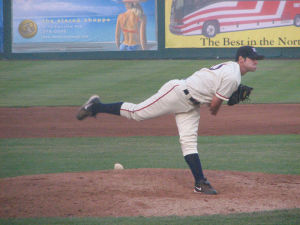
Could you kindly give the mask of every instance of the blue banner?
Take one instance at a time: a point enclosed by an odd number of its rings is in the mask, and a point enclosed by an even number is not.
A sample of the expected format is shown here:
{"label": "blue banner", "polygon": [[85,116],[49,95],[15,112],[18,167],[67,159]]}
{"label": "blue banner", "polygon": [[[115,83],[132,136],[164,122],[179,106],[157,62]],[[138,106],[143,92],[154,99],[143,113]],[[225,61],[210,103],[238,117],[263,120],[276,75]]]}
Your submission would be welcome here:
{"label": "blue banner", "polygon": [[[122,40],[127,39],[132,41],[124,44],[131,45],[135,45],[137,50],[147,49],[148,50],[157,50],[156,13],[156,7],[155,0],[134,0],[130,1],[114,0],[89,0],[85,1],[77,0],[13,0],[13,43],[12,48],[13,52],[42,52],[95,51],[117,51],[121,50]],[[123,17],[128,15],[130,19],[138,24],[131,24],[136,29],[130,30],[122,28],[126,25],[120,25],[120,44],[117,43],[117,20],[124,13]],[[145,24],[145,38],[143,39],[141,24]],[[147,43],[142,43],[142,39]]]}

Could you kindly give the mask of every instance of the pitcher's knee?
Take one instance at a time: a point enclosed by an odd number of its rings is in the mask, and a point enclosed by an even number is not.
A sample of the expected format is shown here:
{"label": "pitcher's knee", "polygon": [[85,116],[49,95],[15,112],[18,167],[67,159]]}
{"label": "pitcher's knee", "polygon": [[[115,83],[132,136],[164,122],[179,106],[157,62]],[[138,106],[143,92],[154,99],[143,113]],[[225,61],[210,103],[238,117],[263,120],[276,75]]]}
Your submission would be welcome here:
{"label": "pitcher's knee", "polygon": [[191,154],[193,154],[198,153],[197,146],[197,138],[191,138],[194,140],[183,140],[181,137],[180,142],[183,155],[184,156]]}
{"label": "pitcher's knee", "polygon": [[132,120],[140,121],[144,120],[144,118],[140,116],[140,114],[138,110],[136,108],[137,105],[132,103],[128,103],[124,102],[122,106],[120,111],[120,115],[129,119],[134,119]]}
{"label": "pitcher's knee", "polygon": [[136,121],[142,121],[143,119],[144,118],[140,118],[136,113],[129,111],[125,110],[121,110],[120,113],[120,115],[127,118],[128,119],[132,119]]}

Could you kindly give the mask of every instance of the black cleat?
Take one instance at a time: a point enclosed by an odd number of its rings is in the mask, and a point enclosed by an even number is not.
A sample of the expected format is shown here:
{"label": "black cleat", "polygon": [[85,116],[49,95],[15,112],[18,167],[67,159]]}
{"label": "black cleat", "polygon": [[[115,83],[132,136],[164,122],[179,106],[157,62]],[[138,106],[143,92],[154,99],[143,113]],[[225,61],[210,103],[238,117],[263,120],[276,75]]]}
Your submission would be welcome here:
{"label": "black cleat", "polygon": [[76,116],[76,117],[78,120],[82,120],[86,118],[87,117],[95,117],[96,115],[96,113],[92,111],[92,105],[99,103],[100,103],[100,99],[98,95],[94,95],[90,97],[88,101],[84,104],[82,106],[79,110]]}
{"label": "black cleat", "polygon": [[210,195],[216,195],[217,193],[217,192],[211,185],[207,180],[206,178],[200,181],[200,182],[195,184],[194,191],[194,192],[198,193],[202,193]]}

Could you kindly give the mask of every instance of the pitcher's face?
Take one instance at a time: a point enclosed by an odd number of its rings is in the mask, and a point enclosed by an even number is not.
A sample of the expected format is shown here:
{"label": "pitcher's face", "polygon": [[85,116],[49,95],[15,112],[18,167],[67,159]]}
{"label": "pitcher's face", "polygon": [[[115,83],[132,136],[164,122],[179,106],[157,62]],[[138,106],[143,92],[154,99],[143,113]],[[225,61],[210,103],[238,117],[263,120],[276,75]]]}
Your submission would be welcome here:
{"label": "pitcher's face", "polygon": [[258,61],[255,59],[246,58],[245,62],[245,66],[249,72],[255,72],[257,68]]}
{"label": "pitcher's face", "polygon": [[242,76],[243,75],[247,73],[248,72],[255,72],[257,68],[258,60],[255,59],[245,58],[240,57],[239,62],[240,67],[241,71]]}

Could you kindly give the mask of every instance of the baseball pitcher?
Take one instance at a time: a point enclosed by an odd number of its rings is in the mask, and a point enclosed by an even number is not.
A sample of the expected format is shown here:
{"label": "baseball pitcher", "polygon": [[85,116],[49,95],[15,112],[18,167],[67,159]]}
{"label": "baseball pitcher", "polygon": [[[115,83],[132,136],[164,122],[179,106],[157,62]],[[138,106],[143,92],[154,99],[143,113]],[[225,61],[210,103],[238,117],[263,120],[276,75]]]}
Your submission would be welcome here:
{"label": "baseball pitcher", "polygon": [[82,120],[88,117],[94,117],[99,113],[107,113],[121,116],[138,121],[140,121],[168,114],[174,114],[179,134],[181,147],[183,156],[191,171],[195,181],[194,192],[208,194],[217,194],[217,192],[208,181],[204,175],[197,149],[198,126],[200,119],[200,106],[204,104],[208,105],[212,115],[217,115],[223,101],[226,101],[228,105],[233,105],[248,98],[253,88],[241,84],[241,77],[248,72],[254,72],[257,68],[258,60],[262,60],[264,56],[259,54],[253,46],[242,46],[237,51],[235,61],[229,61],[207,68],[203,68],[183,80],[174,79],[167,82],[158,90],[158,92],[144,101],[138,104],[127,102],[121,102],[105,104],[101,102],[99,96],[95,95],[91,96],[87,102],[80,108],[76,116],[78,120]]}

